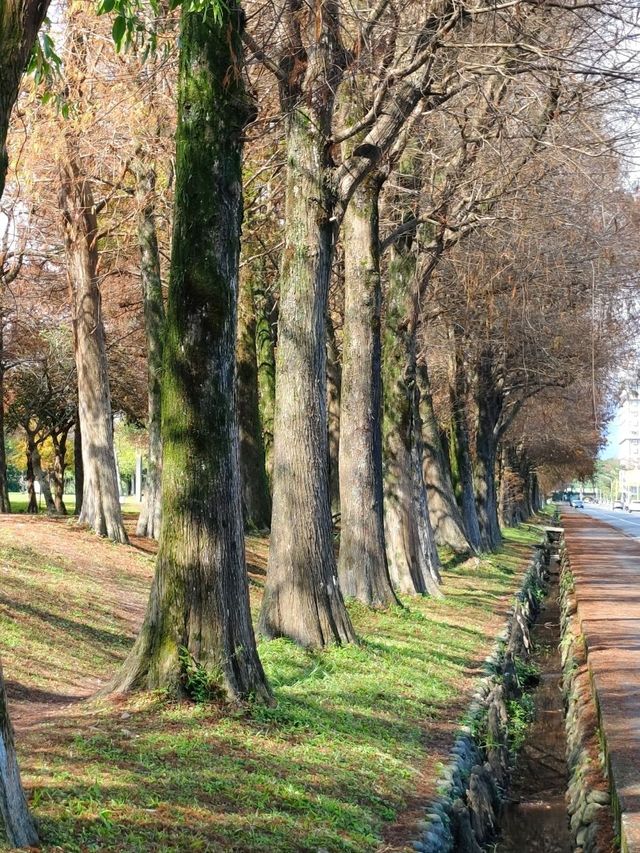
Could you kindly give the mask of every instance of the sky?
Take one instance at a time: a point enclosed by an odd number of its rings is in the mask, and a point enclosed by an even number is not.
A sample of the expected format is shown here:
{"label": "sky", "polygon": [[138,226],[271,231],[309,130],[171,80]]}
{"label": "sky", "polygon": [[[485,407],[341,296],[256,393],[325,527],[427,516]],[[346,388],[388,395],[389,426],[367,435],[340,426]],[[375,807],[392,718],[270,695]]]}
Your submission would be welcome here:
{"label": "sky", "polygon": [[611,422],[607,430],[607,444],[600,452],[600,457],[604,459],[617,458],[619,451],[620,416],[620,409],[618,409],[614,418]]}

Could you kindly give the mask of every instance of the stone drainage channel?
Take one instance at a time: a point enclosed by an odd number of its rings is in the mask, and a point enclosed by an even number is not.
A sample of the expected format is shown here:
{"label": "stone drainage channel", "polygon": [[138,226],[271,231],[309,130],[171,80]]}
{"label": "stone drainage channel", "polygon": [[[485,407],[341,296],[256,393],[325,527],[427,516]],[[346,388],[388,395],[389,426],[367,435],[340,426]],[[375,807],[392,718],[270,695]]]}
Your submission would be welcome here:
{"label": "stone drainage channel", "polygon": [[[565,853],[612,853],[616,849],[610,831],[606,842],[601,841],[604,824],[611,825],[607,786],[601,766],[596,730],[589,732],[585,723],[594,705],[583,682],[589,678],[580,660],[572,600],[571,572],[558,557],[560,530],[549,529],[546,544],[538,548],[518,595],[506,630],[486,665],[487,676],[483,679],[451,753],[451,760],[441,773],[438,799],[428,804],[425,819],[419,824],[420,836],[411,846],[422,853]],[[514,766],[510,766],[515,738],[521,740]]]}
{"label": "stone drainage channel", "polygon": [[496,853],[571,853],[574,848],[570,832],[565,795],[570,780],[565,756],[567,747],[562,686],[563,677],[560,651],[561,633],[561,615],[559,595],[559,564],[557,558],[551,557],[549,587],[545,603],[531,630],[533,652],[531,661],[539,672],[539,683],[532,694],[534,719],[518,754],[501,819],[502,839],[496,848]]}

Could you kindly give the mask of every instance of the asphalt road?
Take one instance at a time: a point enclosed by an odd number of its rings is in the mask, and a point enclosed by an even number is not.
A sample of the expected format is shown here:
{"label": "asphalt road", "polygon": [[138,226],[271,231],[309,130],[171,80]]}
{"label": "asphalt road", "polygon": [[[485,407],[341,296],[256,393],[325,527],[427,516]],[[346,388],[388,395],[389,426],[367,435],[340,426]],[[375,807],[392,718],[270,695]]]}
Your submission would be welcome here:
{"label": "asphalt road", "polygon": [[603,522],[607,523],[640,540],[640,513],[636,512],[632,514],[623,510],[612,510],[589,504],[585,504],[584,510],[576,509],[575,512],[588,515]]}

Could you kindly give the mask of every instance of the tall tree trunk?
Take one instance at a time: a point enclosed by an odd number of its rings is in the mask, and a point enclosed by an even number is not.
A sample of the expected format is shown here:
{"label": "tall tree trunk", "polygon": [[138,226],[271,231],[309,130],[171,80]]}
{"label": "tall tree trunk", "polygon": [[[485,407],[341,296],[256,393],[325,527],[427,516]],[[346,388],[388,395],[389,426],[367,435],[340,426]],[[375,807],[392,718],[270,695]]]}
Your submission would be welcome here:
{"label": "tall tree trunk", "polygon": [[67,134],[67,151],[60,167],[61,192],[60,201],[63,218],[68,272],[72,303],[84,477],[82,509],[79,518],[97,533],[118,542],[128,542],[122,519],[113,442],[112,414],[100,293],[97,281],[97,222],[90,184],[79,172],[75,148],[76,143],[71,132]]}
{"label": "tall tree trunk", "polygon": [[147,350],[148,414],[148,464],[145,493],[136,531],[137,535],[159,539],[161,519],[161,485],[162,463],[161,414],[161,377],[163,354],[163,340],[165,316],[160,264],[155,218],[155,193],[156,175],[154,169],[140,159],[135,163],[136,192],[138,207],[138,221],[137,225]]}
{"label": "tall tree trunk", "polygon": [[470,543],[475,550],[479,550],[481,546],[480,529],[477,512],[466,414],[467,392],[467,380],[456,332],[452,329],[449,334],[450,343],[449,388],[452,417],[452,434],[451,449],[455,457],[455,467],[457,471],[461,496],[461,505],[465,528]]}
{"label": "tall tree trunk", "polygon": [[12,848],[34,847],[38,845],[38,836],[32,819],[29,813],[21,782],[14,744],[13,730],[9,719],[2,667],[0,663],[0,811],[8,841]]}
{"label": "tall tree trunk", "polygon": [[515,492],[513,483],[514,473],[511,467],[512,448],[505,443],[501,445],[500,460],[500,472],[498,492],[498,506],[499,520],[501,527],[511,527],[515,522]]}
{"label": "tall tree trunk", "polygon": [[55,454],[53,479],[54,485],[54,502],[56,512],[62,515],[67,515],[67,510],[64,501],[64,483],[66,464],[66,452],[68,429],[61,433],[52,435],[52,439]]}
{"label": "tall tree trunk", "polygon": [[331,317],[329,312],[327,318],[327,409],[329,453],[329,481],[331,510],[333,518],[341,513],[340,490],[339,457],[341,418],[342,371],[335,331]]}
{"label": "tall tree trunk", "polygon": [[381,339],[380,335],[381,285],[379,255],[378,200],[381,182],[372,176],[357,188],[346,212],[344,222],[345,268],[345,297],[341,412],[342,420],[339,463],[341,507],[341,535],[338,570],[342,593],[371,606],[385,606],[398,602],[391,584],[385,546],[382,467],[382,438]]}
{"label": "tall tree trunk", "polygon": [[252,291],[253,271],[249,262],[242,266],[240,273],[240,289],[238,307],[237,366],[238,388],[238,408],[240,443],[240,460],[243,496],[243,511],[245,527],[263,529],[270,527],[271,513],[271,499],[266,469],[258,400],[258,378],[256,344],[256,325]]}
{"label": "tall tree trunk", "polygon": [[4,318],[0,313],[0,513],[11,513],[11,508],[8,491],[7,470],[5,439],[5,432],[4,383],[5,371],[4,348]]}
{"label": "tall tree trunk", "polygon": [[35,475],[31,452],[29,448],[27,448],[26,459],[26,478],[28,499],[29,497],[26,513],[33,514],[38,514],[38,505],[35,487]]}
{"label": "tall tree trunk", "polygon": [[265,465],[271,491],[273,481],[273,453],[276,376],[274,337],[271,321],[272,304],[265,287],[264,274],[253,280],[253,298],[256,323],[255,341],[257,362],[258,394],[259,411],[265,457]]}
{"label": "tall tree trunk", "polygon": [[432,587],[429,591],[434,595],[442,595],[440,588],[441,578],[439,569],[441,565],[433,529],[431,524],[427,490],[424,478],[424,456],[423,427],[420,412],[420,393],[416,375],[414,374],[413,390],[412,429],[412,450],[414,493],[414,511],[418,532],[418,538],[422,553],[426,554],[427,564],[430,569],[429,577]]}
{"label": "tall tree trunk", "polygon": [[[39,28],[47,12],[48,0],[4,0],[0,13],[0,125],[0,200],[4,192],[8,163],[6,144],[10,115],[19,91],[20,81]],[[6,701],[2,668],[0,663],[0,757],[0,808],[9,842],[14,848],[38,845],[38,836],[28,810],[21,784]],[[0,440],[4,456],[4,429],[0,433]],[[33,485],[33,473],[30,479]]]}
{"label": "tall tree trunk", "polygon": [[496,460],[497,446],[496,431],[501,409],[500,396],[494,386],[492,372],[492,355],[488,349],[484,349],[479,357],[475,377],[476,431],[474,478],[477,511],[482,547],[490,551],[500,546],[502,540],[498,520],[498,509],[496,483]]}
{"label": "tall tree trunk", "polygon": [[325,180],[327,151],[314,121],[299,104],[287,114],[286,230],[282,265],[278,335],[274,458],[272,532],[266,586],[258,629],[268,637],[286,636],[305,646],[320,647],[332,642],[350,642],[356,637],[339,588],[333,544],[329,488],[326,388],[326,318],[329,279],[335,239],[332,203]]}
{"label": "tall tree trunk", "polygon": [[531,485],[532,489],[531,495],[532,505],[534,512],[540,512],[543,506],[543,497],[540,491],[539,481],[537,475],[534,470],[532,473],[532,481]]}
{"label": "tall tree trunk", "polygon": [[82,509],[82,500],[84,485],[84,477],[82,453],[81,431],[79,417],[77,417],[74,426],[74,479],[75,507],[74,514],[79,516]]}
{"label": "tall tree trunk", "polygon": [[456,553],[468,553],[472,548],[467,537],[461,512],[456,501],[448,463],[442,445],[439,428],[434,410],[427,364],[424,361],[418,365],[418,383],[420,391],[420,411],[423,428],[424,450],[423,472],[428,494],[429,514],[437,544],[451,548]]}
{"label": "tall tree trunk", "polygon": [[197,689],[235,699],[252,696],[269,699],[270,693],[258,655],[250,616],[241,501],[235,360],[240,232],[242,213],[242,141],[250,107],[238,64],[242,55],[241,12],[236,2],[221,5],[219,15],[185,11],[181,21],[175,205],[162,386],[162,435],[163,439],[162,524],[156,570],[143,628],[115,684],[115,689],[162,688],[187,695]]}
{"label": "tall tree trunk", "polygon": [[412,594],[439,594],[439,563],[435,549],[428,540],[431,531],[426,506],[426,492],[422,475],[422,459],[420,455],[419,414],[417,409],[415,336],[408,329],[408,318],[412,309],[412,287],[415,271],[415,255],[402,246],[394,254],[389,266],[389,281],[384,332],[383,359],[383,388],[384,410],[383,431],[384,453],[384,499],[386,543],[390,575],[395,586],[402,592]]}

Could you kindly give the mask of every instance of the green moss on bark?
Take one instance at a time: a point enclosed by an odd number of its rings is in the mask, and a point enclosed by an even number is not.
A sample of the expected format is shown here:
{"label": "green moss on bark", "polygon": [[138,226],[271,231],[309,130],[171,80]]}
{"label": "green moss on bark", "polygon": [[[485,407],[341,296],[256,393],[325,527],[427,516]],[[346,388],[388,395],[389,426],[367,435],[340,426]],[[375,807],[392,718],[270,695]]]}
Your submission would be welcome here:
{"label": "green moss on bark", "polygon": [[213,692],[221,692],[233,699],[271,695],[257,654],[249,610],[240,489],[235,363],[240,228],[242,213],[241,161],[243,130],[250,111],[238,63],[241,56],[241,13],[236,3],[223,6],[219,20],[193,12],[182,14],[174,228],[166,329],[162,391],[163,476],[162,481],[162,527],[156,572],[144,627],[117,683],[119,689],[164,687],[176,692],[189,692],[194,667]]}

